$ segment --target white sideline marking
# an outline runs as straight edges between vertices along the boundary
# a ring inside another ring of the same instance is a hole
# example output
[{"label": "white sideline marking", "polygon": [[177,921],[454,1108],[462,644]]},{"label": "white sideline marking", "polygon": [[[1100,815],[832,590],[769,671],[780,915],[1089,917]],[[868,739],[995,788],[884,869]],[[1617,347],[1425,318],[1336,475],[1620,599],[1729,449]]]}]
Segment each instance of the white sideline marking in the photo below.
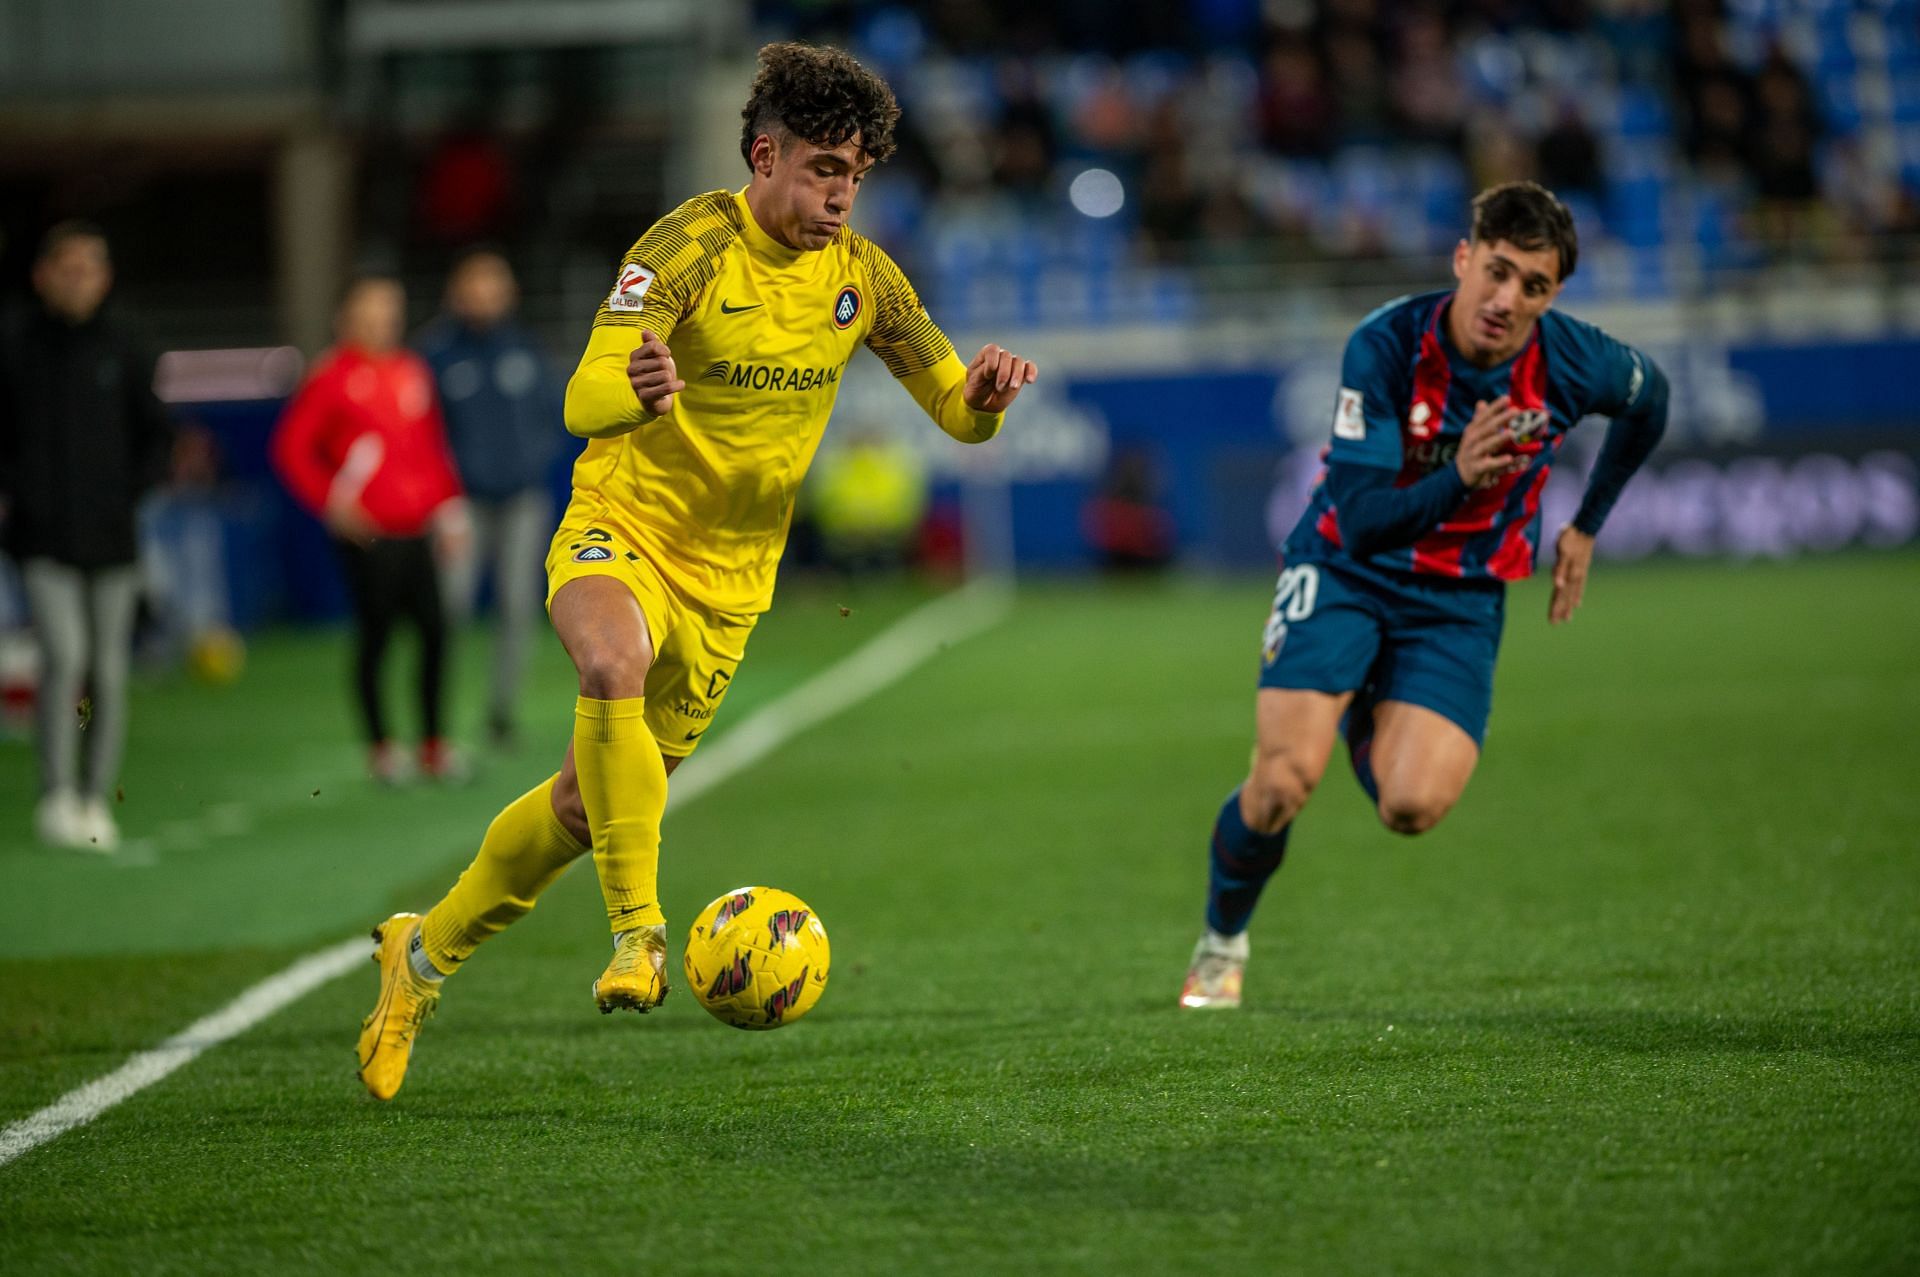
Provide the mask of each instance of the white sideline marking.
[{"label": "white sideline marking", "polygon": [[[759,710],[678,768],[670,787],[670,805],[681,808],[760,760],[786,741],[888,687],[945,648],[990,628],[1005,616],[1012,602],[1012,588],[999,582],[978,582],[912,611],[852,653]],[[41,1110],[0,1130],[0,1167],[90,1120],[187,1064],[204,1051],[242,1033],[313,990],[365,962],[371,949],[365,937],[354,937],[308,955],[152,1049],[136,1054],[114,1072],[76,1088]]]},{"label": "white sideline marking", "polygon": [[84,1124],[140,1090],[159,1081],[206,1050],[241,1033],[318,986],[366,961],[369,949],[366,939],[355,938],[313,953],[245,992],[225,1007],[187,1027],[157,1047],[136,1054],[115,1071],[75,1089],[47,1107],[0,1130],[0,1166],[69,1130]]},{"label": "white sideline marking", "polygon": [[983,580],[927,604],[908,614],[853,652],[768,705],[695,754],[676,770],[669,786],[669,810],[686,805],[764,757],[790,739],[893,684],[946,647],[970,637],[1000,622],[1012,604],[1011,586]]}]

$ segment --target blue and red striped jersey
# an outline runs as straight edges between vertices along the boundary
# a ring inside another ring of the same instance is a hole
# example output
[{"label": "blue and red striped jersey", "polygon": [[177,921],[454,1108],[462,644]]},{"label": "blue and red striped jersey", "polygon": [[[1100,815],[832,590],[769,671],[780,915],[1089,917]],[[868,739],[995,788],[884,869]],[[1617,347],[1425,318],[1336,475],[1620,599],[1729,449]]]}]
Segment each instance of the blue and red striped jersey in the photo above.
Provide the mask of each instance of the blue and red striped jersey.
[{"label": "blue and red striped jersey", "polygon": [[[1373,566],[1442,577],[1516,581],[1532,573],[1539,544],[1541,495],[1553,460],[1566,433],[1588,415],[1620,416],[1637,407],[1649,383],[1650,360],[1596,327],[1548,309],[1539,319],[1525,346],[1508,362],[1489,368],[1477,368],[1453,351],[1443,322],[1454,293],[1446,291],[1399,299],[1374,311],[1357,328],[1346,346],[1328,459],[1393,470],[1396,487],[1407,487],[1453,459],[1476,404],[1508,393],[1523,415],[1514,424],[1528,439],[1514,448],[1531,462],[1489,488],[1470,492],[1448,517],[1411,545],[1380,552],[1362,560]],[[1334,502],[1323,477],[1284,547],[1289,560],[1344,554]]]}]

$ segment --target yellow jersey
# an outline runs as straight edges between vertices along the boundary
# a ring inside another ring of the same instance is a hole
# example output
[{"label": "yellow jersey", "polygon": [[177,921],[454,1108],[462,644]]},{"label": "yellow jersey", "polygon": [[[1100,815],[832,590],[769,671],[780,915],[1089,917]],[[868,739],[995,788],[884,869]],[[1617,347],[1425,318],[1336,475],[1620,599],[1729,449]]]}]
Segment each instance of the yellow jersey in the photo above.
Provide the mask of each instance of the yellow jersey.
[{"label": "yellow jersey", "polygon": [[[573,511],[618,524],[635,538],[663,575],[691,598],[719,612],[756,613],[768,608],[798,489],[820,442],[846,366],[862,342],[872,349],[937,424],[962,442],[981,442],[996,435],[1004,415],[974,412],[962,401],[965,367],[896,264],[875,244],[845,227],[820,251],[787,249],[758,226],[742,192],[715,191],[691,199],[650,227],[623,259],[612,291],[596,312],[589,343],[566,391],[565,418],[569,431],[591,441],[573,468]],[[646,328],[666,342],[685,388],[661,417],[645,412],[627,378],[627,362]]]}]

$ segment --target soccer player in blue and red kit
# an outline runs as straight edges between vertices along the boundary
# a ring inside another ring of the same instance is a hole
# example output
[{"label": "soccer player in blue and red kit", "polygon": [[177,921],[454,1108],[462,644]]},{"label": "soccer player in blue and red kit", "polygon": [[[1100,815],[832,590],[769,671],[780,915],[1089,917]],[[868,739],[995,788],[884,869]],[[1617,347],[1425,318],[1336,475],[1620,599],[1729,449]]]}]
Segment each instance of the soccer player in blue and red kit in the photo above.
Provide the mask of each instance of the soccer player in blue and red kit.
[{"label": "soccer player in blue and red kit", "polygon": [[1651,360],[1596,328],[1549,310],[1577,261],[1577,238],[1570,213],[1549,191],[1525,181],[1493,187],[1474,199],[1471,234],[1454,251],[1455,288],[1390,302],[1364,319],[1347,344],[1324,475],[1284,548],[1284,564],[1264,638],[1257,707],[1257,748],[1247,780],[1222,805],[1212,833],[1207,923],[1182,989],[1182,1006],[1237,1007],[1248,950],[1246,930],[1261,889],[1283,861],[1292,824],[1320,780],[1343,730],[1356,774],[1388,829],[1411,836],[1433,828],[1460,797],[1478,760],[1488,719],[1507,583],[1531,575],[1539,547],[1541,493],[1565,433],[1590,414],[1613,418],[1578,512],[1557,538],[1549,622],[1567,621],[1580,601],[1598,532],[1624,486],[1663,436],[1668,402],[1667,381]]}]

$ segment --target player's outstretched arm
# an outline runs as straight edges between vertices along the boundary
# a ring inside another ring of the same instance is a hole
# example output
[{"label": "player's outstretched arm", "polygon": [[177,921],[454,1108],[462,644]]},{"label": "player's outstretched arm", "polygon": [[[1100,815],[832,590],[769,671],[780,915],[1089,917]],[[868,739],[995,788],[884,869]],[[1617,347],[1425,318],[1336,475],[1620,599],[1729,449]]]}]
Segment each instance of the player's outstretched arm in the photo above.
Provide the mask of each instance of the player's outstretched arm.
[{"label": "player's outstretched arm", "polygon": [[969,408],[978,413],[1004,413],[1017,397],[1022,387],[1037,380],[1038,374],[1035,364],[998,345],[990,343],[982,348],[967,368],[962,398]]},{"label": "player's outstretched arm", "polygon": [[996,344],[985,345],[971,362],[963,365],[949,339],[928,314],[906,277],[879,246],[856,236],[856,251],[869,270],[874,303],[874,320],[865,342],[934,422],[958,442],[977,443],[994,438],[1003,423],[1004,413],[1025,386],[1038,378],[1037,366]]},{"label": "player's outstretched arm", "polygon": [[1004,413],[1025,386],[1038,378],[1036,365],[996,345],[985,346],[970,365],[964,365],[929,322],[928,327],[945,347],[944,353],[927,367],[895,376],[932,420],[950,436],[963,443],[982,443],[996,436],[1004,420]]},{"label": "player's outstretched arm", "polygon": [[1670,389],[1661,369],[1645,356],[1621,347],[1630,360],[1621,367],[1630,370],[1614,399],[1596,406],[1617,409],[1574,520],[1557,536],[1552,595],[1549,604],[1549,622],[1556,625],[1569,621],[1582,600],[1598,533],[1627,482],[1652,453],[1665,433]]}]

